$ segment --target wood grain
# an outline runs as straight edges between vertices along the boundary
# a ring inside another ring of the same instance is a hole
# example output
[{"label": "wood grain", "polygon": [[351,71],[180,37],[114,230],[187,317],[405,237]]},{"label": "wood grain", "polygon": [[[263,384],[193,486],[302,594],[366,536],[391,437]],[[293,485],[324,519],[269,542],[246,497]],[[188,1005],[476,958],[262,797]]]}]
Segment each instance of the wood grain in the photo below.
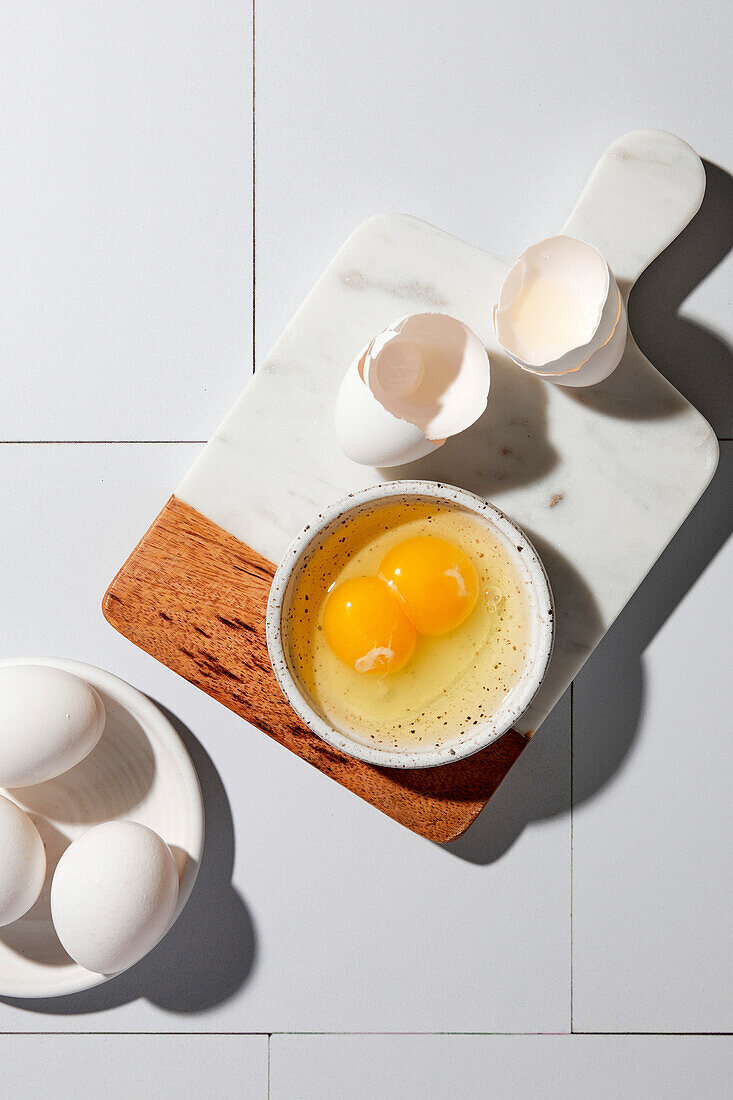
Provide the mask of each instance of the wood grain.
[{"label": "wood grain", "polygon": [[275,568],[272,563],[173,496],[112,582],[103,600],[104,617],[124,636],[314,766],[409,829],[436,842],[445,843],[460,836],[477,817],[528,742],[526,738],[512,730],[493,745],[467,759],[437,768],[409,770],[383,769],[356,760],[323,743],[297,717],[282,694],[271,667],[266,646],[265,621],[267,599]]}]

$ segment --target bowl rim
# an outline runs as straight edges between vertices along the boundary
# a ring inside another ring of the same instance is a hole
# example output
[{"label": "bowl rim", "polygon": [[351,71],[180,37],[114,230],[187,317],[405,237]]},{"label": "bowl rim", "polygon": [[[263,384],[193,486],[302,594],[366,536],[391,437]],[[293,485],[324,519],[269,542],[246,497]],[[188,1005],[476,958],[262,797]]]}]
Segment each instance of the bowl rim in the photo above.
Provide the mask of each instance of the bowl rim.
[{"label": "bowl rim", "polygon": [[[366,763],[383,767],[409,769],[440,766],[465,759],[496,741],[507,732],[531,703],[545,677],[554,645],[554,600],[545,568],[534,546],[519,526],[494,505],[466,490],[445,483],[422,480],[399,480],[374,485],[341,497],[325,508],[296,535],[278,565],[269,595],[266,616],[266,639],[273,670],[283,693],[295,712],[310,730],[330,746]],[[367,505],[375,505],[398,496],[428,497],[444,503],[457,505],[478,516],[499,531],[515,549],[514,558],[534,591],[540,609],[537,619],[537,635],[530,672],[510,694],[509,698],[468,738],[436,749],[418,752],[399,752],[365,745],[331,725],[313,706],[291,670],[284,643],[282,625],[290,582],[305,564],[319,536],[334,522]]]}]

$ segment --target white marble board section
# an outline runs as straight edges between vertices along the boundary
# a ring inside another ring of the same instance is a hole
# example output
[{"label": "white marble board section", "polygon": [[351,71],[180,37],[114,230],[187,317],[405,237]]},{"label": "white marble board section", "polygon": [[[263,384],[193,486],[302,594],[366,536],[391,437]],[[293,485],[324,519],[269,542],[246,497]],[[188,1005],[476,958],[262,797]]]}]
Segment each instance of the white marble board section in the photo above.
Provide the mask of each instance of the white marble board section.
[{"label": "white marble board section", "polygon": [[[510,261],[484,252],[414,218],[391,213],[369,219],[347,240],[175,494],[275,563],[298,530],[319,510],[343,494],[385,480],[415,476],[457,484],[490,499],[524,527],[545,560],[557,603],[557,639],[549,675],[519,729],[530,733],[541,723],[676,531],[708,483],[717,463],[718,445],[708,423],[645,359],[630,336],[623,362],[608,381],[589,390],[567,391],[521,372],[500,353],[491,328],[491,309]],[[333,432],[333,407],[343,371],[373,335],[399,315],[428,310],[450,313],[468,324],[485,341],[492,362],[492,387],[487,412],[474,427],[417,463],[387,471],[357,467],[340,453]],[[702,199],[706,178],[699,158],[685,142],[665,132],[644,130],[619,138],[601,158],[564,229],[602,248],[627,295],[639,274],[694,216]]]}]

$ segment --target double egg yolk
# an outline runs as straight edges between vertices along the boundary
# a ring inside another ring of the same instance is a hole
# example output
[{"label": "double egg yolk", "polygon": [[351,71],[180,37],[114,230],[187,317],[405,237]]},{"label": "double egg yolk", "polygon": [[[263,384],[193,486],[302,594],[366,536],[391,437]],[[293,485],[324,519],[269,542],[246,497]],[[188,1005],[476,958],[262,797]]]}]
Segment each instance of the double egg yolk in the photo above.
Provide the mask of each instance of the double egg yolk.
[{"label": "double egg yolk", "polygon": [[377,575],[347,579],[331,589],[324,608],[323,627],[328,645],[337,657],[359,673],[381,675],[399,670],[411,659],[419,635],[438,636],[453,630],[466,620],[474,608],[478,594],[478,579],[475,567],[464,551],[449,541],[431,536],[418,536],[399,543],[384,556]]}]

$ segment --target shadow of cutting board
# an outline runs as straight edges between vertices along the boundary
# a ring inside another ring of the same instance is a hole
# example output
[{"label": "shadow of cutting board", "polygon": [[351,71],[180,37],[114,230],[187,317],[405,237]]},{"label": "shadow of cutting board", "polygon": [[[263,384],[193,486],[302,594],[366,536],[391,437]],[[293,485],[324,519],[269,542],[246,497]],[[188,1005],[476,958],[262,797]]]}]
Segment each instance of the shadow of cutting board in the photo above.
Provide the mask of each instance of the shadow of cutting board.
[{"label": "shadow of cutting board", "polygon": [[[440,843],[455,839],[471,824],[704,491],[717,464],[717,442],[707,422],[645,359],[630,336],[622,363],[607,381],[588,390],[557,387],[521,371],[502,355],[491,330],[491,309],[510,263],[405,215],[384,215],[366,221],[343,246],[203,453],[113,581],[103,601],[104,615],[121,633],[276,740],[410,829]],[[265,640],[265,604],[276,564],[295,535],[321,508],[347,493],[378,482],[409,476],[457,484],[495,503],[525,529],[545,561],[556,602],[556,644],[548,676],[518,728],[470,759],[433,769],[398,771],[369,766],[325,745],[301,723],[282,696],[269,663]],[[493,370],[488,410],[475,426],[416,464],[386,471],[357,467],[340,454],[333,435],[333,406],[344,370],[372,336],[398,316],[428,310],[450,313],[469,325],[487,345]],[[705,183],[703,166],[691,147],[668,133],[637,130],[614,143],[601,158],[563,231],[591,242],[605,254],[626,297],[641,272],[683,229],[700,206]]]}]

